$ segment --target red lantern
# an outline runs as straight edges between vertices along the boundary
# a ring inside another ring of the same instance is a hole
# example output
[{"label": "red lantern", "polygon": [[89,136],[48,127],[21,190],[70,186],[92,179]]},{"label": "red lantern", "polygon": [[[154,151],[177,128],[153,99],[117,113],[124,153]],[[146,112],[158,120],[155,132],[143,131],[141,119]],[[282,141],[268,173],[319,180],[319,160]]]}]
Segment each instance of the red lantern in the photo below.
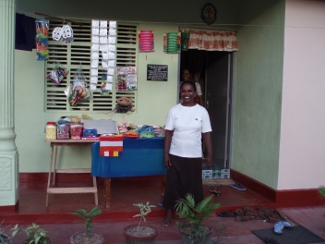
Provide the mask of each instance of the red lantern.
[{"label": "red lantern", "polygon": [[153,52],[154,50],[154,35],[153,31],[149,30],[140,30],[138,35],[139,45],[139,51],[142,52]]}]

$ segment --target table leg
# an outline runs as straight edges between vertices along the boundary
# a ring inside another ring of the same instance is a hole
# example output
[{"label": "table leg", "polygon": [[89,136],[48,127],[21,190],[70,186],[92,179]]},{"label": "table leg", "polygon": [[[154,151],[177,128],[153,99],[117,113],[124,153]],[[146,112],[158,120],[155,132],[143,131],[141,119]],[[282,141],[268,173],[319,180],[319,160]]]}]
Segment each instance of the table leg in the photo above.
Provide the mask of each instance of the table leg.
[{"label": "table leg", "polygon": [[105,178],[105,195],[106,201],[105,199],[106,204],[106,208],[109,208],[110,206],[111,190],[111,178]]},{"label": "table leg", "polygon": [[55,150],[54,155],[54,165],[53,172],[53,176],[52,180],[53,180],[52,184],[54,187],[56,180],[56,168],[57,158],[58,146],[54,146],[54,152]]},{"label": "table leg", "polygon": [[[95,203],[97,206],[98,204],[98,191],[95,192],[97,193],[94,193]],[[96,177],[93,177],[93,187],[96,188],[96,191],[97,189],[97,184]]]},{"label": "table leg", "polygon": [[53,152],[54,150],[52,144],[51,146],[51,152],[50,165],[48,177],[47,193],[46,198],[46,207],[48,207],[48,189],[50,188],[51,176],[52,172],[53,160]]}]

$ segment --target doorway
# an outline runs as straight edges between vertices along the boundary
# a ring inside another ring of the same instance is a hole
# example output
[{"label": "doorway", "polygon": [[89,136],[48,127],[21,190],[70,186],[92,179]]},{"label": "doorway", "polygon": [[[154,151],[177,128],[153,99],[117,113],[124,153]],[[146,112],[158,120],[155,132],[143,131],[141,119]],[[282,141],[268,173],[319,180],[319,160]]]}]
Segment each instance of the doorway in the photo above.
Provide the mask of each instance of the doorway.
[{"label": "doorway", "polygon": [[234,56],[232,52],[212,51],[190,49],[187,51],[181,51],[180,73],[180,77],[184,68],[190,68],[192,71],[196,81],[200,83],[202,90],[204,105],[209,113],[211,122],[212,129],[213,163],[219,168],[230,168],[230,162],[229,158],[230,152],[230,139],[232,98],[233,70],[233,63]]}]

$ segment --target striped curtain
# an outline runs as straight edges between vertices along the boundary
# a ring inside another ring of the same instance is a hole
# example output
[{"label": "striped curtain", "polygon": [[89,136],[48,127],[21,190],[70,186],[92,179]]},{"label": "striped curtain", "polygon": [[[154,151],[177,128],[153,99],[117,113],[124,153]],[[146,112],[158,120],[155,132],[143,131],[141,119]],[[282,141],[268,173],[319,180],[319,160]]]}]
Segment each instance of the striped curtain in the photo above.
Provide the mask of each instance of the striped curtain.
[{"label": "striped curtain", "polygon": [[194,49],[210,51],[223,51],[232,52],[238,50],[238,46],[236,36],[236,31],[225,31],[213,30],[185,28],[180,28],[180,31],[186,30],[190,30],[190,35],[188,45],[188,49]]}]

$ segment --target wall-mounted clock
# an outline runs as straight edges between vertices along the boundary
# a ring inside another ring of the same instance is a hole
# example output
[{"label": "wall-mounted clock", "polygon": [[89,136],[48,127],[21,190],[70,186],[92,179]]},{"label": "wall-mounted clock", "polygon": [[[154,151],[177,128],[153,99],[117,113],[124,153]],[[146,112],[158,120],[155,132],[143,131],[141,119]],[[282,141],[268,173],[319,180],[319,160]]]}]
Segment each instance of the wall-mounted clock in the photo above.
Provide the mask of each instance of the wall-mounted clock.
[{"label": "wall-mounted clock", "polygon": [[202,10],[202,18],[205,24],[210,25],[216,20],[217,12],[215,8],[212,4],[209,3],[205,5]]}]

